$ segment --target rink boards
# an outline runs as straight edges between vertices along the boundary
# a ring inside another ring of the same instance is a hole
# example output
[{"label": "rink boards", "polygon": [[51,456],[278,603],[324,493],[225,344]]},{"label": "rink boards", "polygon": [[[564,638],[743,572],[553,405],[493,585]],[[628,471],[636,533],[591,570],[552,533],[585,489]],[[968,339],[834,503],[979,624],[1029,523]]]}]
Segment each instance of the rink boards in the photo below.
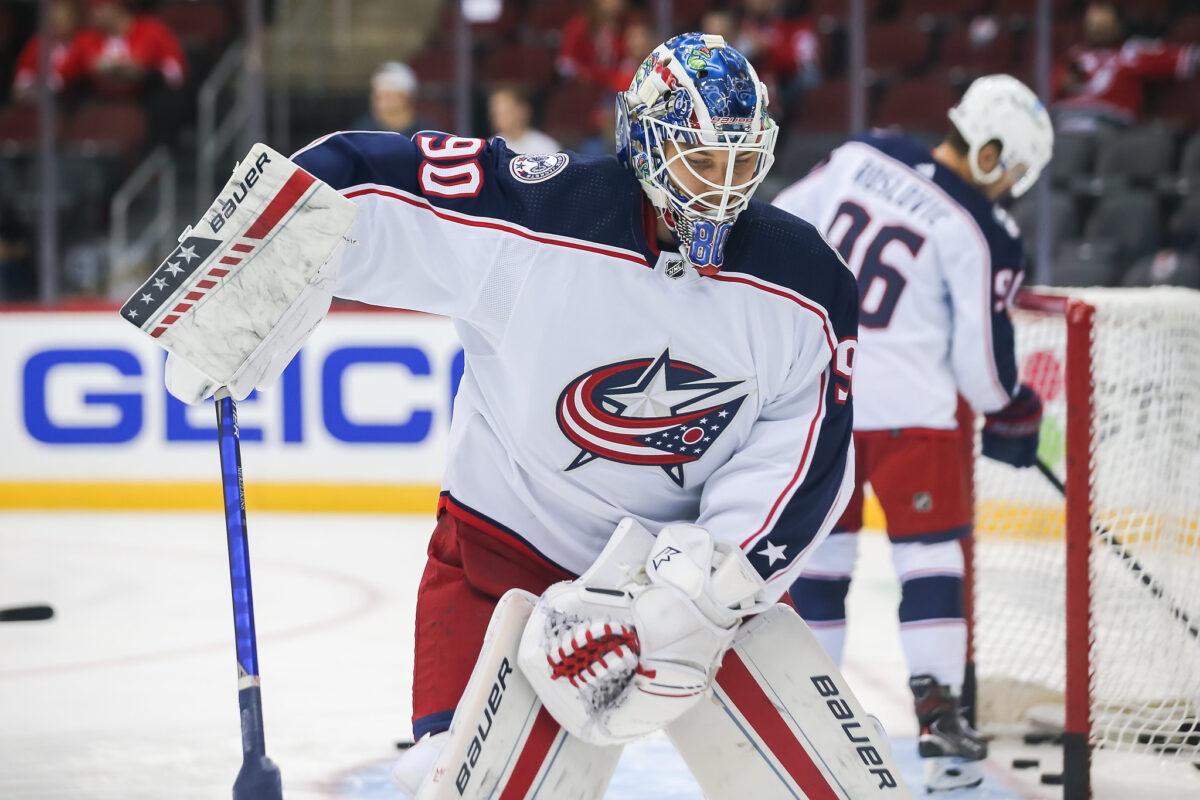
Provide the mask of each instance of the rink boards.
[{"label": "rink boards", "polygon": [[[213,508],[220,504],[213,404],[189,407],[170,396],[163,387],[164,352],[151,340],[107,308],[50,312],[8,311],[0,314],[0,508],[125,508],[170,509]],[[333,312],[318,329],[276,385],[239,403],[243,460],[250,506],[281,510],[426,511],[434,509],[451,414],[451,402],[463,372],[463,355],[449,319],[420,314],[378,311]]]}]

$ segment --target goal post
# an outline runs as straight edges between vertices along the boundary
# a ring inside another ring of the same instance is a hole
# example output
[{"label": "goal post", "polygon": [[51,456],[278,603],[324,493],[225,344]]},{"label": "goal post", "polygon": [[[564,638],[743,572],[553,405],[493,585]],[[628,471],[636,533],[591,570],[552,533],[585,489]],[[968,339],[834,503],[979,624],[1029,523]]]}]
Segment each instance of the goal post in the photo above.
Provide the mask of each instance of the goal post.
[{"label": "goal post", "polygon": [[1147,754],[1163,759],[1200,763],[1200,641],[1194,621],[1200,620],[1200,292],[1183,289],[1082,289],[1022,292],[1013,311],[1020,379],[1034,387],[1045,404],[1038,457],[1066,489],[1034,468],[1018,469],[977,457],[975,466],[976,538],[968,552],[969,644],[976,721],[985,731],[1038,732],[1062,735],[1064,799],[1079,800],[1090,796],[1091,757],[1095,749]]}]

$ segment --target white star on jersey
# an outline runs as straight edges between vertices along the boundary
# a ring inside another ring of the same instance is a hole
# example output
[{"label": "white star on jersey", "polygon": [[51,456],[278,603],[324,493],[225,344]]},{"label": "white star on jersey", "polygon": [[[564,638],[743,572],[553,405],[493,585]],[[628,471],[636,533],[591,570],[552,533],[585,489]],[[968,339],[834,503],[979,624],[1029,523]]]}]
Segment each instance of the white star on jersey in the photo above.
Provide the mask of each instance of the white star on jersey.
[{"label": "white star on jersey", "polygon": [[667,417],[679,412],[679,410],[719,391],[710,383],[699,386],[668,389],[666,375],[667,357],[660,357],[653,362],[634,384],[626,387],[619,387],[605,393],[605,397],[612,398],[626,405],[621,416],[639,418],[654,418]]},{"label": "white star on jersey", "polygon": [[773,566],[777,560],[783,560],[785,556],[786,545],[773,545],[767,540],[763,549],[756,552],[755,554],[764,556],[769,559],[768,566]]},{"label": "white star on jersey", "polygon": [[183,271],[182,267],[178,266],[178,262],[170,262],[164,270],[169,273],[173,276]]},{"label": "white star on jersey", "polygon": [[194,246],[191,247],[182,247],[180,250],[180,258],[186,261],[190,264],[190,261],[199,257],[195,252]]}]

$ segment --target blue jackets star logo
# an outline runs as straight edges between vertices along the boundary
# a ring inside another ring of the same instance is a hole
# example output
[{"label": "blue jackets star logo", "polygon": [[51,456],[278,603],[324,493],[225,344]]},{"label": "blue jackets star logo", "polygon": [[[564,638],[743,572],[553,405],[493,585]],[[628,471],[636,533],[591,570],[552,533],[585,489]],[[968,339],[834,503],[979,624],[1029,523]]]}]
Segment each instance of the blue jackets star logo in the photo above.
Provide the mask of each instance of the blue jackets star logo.
[{"label": "blue jackets star logo", "polygon": [[736,415],[747,394],[728,398],[732,390],[743,382],[739,380],[722,380],[699,366],[670,358],[669,348],[656,358],[643,358],[602,366],[572,380],[559,396],[556,419],[563,434],[581,450],[566,469],[570,471],[599,458],[622,464],[658,467],[678,485],[684,486],[684,465],[701,459]]}]

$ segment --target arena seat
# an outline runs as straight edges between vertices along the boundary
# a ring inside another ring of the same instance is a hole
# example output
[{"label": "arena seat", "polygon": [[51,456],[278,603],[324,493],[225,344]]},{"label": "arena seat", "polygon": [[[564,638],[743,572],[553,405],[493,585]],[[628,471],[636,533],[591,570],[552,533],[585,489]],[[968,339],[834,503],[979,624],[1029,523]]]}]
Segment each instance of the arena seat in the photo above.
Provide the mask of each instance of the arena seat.
[{"label": "arena seat", "polygon": [[899,82],[889,87],[880,104],[873,123],[880,126],[897,126],[905,130],[916,130],[930,132],[943,132],[947,126],[947,110],[957,102],[958,98],[956,93],[944,78],[930,77]]},{"label": "arena seat", "polygon": [[610,89],[581,81],[574,81],[560,85],[554,89],[547,101],[544,116],[544,127],[547,133],[560,140],[577,141],[593,133],[595,129],[595,114],[600,105],[606,101],[611,105],[613,93]]},{"label": "arena seat", "polygon": [[190,51],[220,47],[228,41],[231,31],[230,21],[225,3],[200,0],[178,0],[160,6],[154,14],[176,34],[185,50]]},{"label": "arena seat", "polygon": [[1090,180],[1096,145],[1096,138],[1091,133],[1067,132],[1055,136],[1053,155],[1048,169],[1051,181],[1055,187],[1064,187],[1077,184],[1080,180]]},{"label": "arena seat", "polygon": [[[1079,224],[1075,200],[1069,193],[1061,191],[1052,191],[1050,198],[1051,245],[1056,247],[1061,243],[1073,240],[1077,237]],[[1031,191],[1014,202],[1010,212],[1021,231],[1026,254],[1030,259],[1036,253],[1038,206],[1037,192]]]},{"label": "arena seat", "polygon": [[1130,189],[1103,196],[1087,221],[1084,231],[1086,240],[1094,244],[1109,242],[1114,245],[1117,259],[1127,262],[1151,252],[1159,246],[1161,239],[1161,222],[1157,199],[1151,191],[1140,189]]},{"label": "arena seat", "polygon": [[1090,187],[1093,194],[1103,194],[1128,186],[1155,186],[1161,176],[1170,172],[1174,153],[1175,132],[1159,126],[1148,126],[1112,132],[1099,137],[1095,168]]},{"label": "arena seat", "polygon": [[113,152],[131,160],[136,158],[147,133],[147,118],[141,108],[131,103],[93,103],[85,106],[75,113],[68,125],[64,144],[80,148]]},{"label": "arena seat", "polygon": [[926,34],[907,22],[896,22],[870,26],[867,31],[866,42],[866,64],[869,69],[884,73],[908,74],[927,63],[929,52],[928,40]]},{"label": "arena seat", "polygon": [[511,82],[523,84],[529,91],[535,93],[544,90],[555,77],[555,52],[546,48],[516,45],[504,45],[495,50],[487,56],[482,77],[485,82],[493,84]]},{"label": "arena seat", "polygon": [[1053,286],[1113,286],[1120,276],[1116,264],[1116,254],[1111,242],[1067,242],[1057,248],[1048,270],[1049,284]]},{"label": "arena seat", "polygon": [[836,79],[821,83],[805,94],[801,102],[797,125],[801,130],[813,132],[834,132],[847,133],[849,126],[849,89],[845,79]]}]

